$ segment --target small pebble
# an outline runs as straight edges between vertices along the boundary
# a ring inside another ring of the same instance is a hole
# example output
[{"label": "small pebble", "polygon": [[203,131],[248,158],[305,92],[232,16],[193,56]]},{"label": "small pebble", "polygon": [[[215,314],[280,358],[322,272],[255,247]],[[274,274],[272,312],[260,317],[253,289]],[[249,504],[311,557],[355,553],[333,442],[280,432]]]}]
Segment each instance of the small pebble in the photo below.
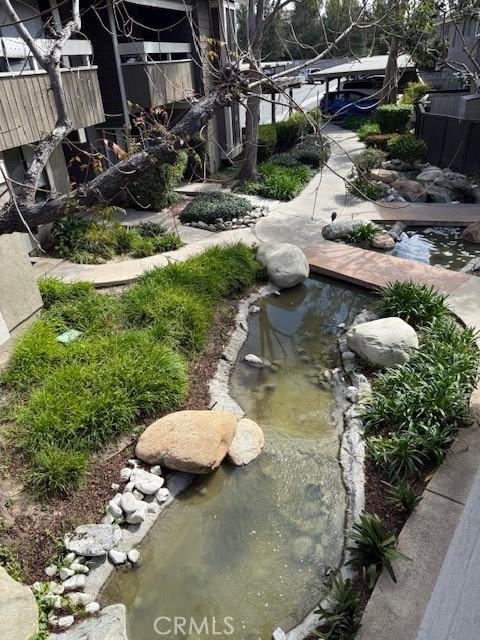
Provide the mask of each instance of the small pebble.
[{"label": "small pebble", "polygon": [[89,573],[89,568],[87,565],[77,562],[75,562],[70,565],[70,569],[74,571],[75,573],[80,574],[85,574]]},{"label": "small pebble", "polygon": [[154,466],[150,467],[150,473],[160,476],[162,475],[162,470],[160,465],[152,465]]},{"label": "small pebble", "polygon": [[130,467],[135,468],[139,467],[140,465],[140,461],[137,459],[132,459],[134,458],[127,460],[127,463]]},{"label": "small pebble", "polygon": [[63,584],[65,591],[73,591],[82,589],[85,587],[86,581],[85,575],[79,574],[75,574],[67,579],[63,582]]},{"label": "small pebble", "polygon": [[68,567],[62,567],[60,570],[59,575],[61,580],[64,581],[66,580],[75,574],[75,571]]},{"label": "small pebble", "polygon": [[63,616],[59,618],[58,617],[58,621],[57,625],[59,629],[64,629],[68,628],[73,625],[74,621],[74,617],[73,615],[69,615],[67,616]]},{"label": "small pebble", "polygon": [[64,558],[64,563],[68,565],[75,561],[76,557],[76,554],[73,552],[69,552]]},{"label": "small pebble", "polygon": [[129,480],[132,470],[133,469],[129,468],[125,467],[126,468],[122,468],[120,472],[120,477],[121,481],[126,482]]},{"label": "small pebble", "polygon": [[112,490],[117,491],[119,490],[120,486],[118,483],[112,483],[111,486]]},{"label": "small pebble", "polygon": [[274,291],[272,295],[276,296],[280,296],[280,294],[281,296],[280,291],[276,290],[277,291]]},{"label": "small pebble", "polygon": [[45,572],[48,577],[54,577],[56,574],[58,569],[57,565],[53,564],[52,564],[47,567],[46,566]]},{"label": "small pebble", "polygon": [[140,559],[140,552],[136,549],[130,549],[132,550],[128,551],[127,556],[128,560],[134,565],[138,563]]},{"label": "small pebble", "polygon": [[133,482],[129,482],[125,485],[124,489],[124,493],[128,492],[132,492],[134,490],[135,486]]},{"label": "small pebble", "polygon": [[156,498],[159,503],[161,503],[165,502],[168,498],[170,494],[169,490],[167,488],[163,487],[156,492]]},{"label": "small pebble", "polygon": [[136,489],[135,488],[132,492],[133,495],[139,500],[143,500],[145,496],[144,495],[143,493]]},{"label": "small pebble", "polygon": [[260,307],[255,305],[252,305],[249,310],[251,314],[255,314],[260,312]]},{"label": "small pebble", "polygon": [[124,552],[115,549],[111,549],[108,553],[108,556],[110,560],[115,566],[120,565],[125,563],[127,559],[127,554]]}]

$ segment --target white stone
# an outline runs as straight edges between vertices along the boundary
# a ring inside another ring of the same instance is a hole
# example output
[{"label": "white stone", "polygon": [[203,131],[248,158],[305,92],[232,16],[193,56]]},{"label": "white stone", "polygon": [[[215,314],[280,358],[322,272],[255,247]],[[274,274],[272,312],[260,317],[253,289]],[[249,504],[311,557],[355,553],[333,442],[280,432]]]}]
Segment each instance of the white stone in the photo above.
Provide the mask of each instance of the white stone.
[{"label": "white stone", "polygon": [[348,332],[346,337],[349,348],[371,364],[383,367],[387,367],[399,365],[409,361],[411,350],[418,348],[418,339],[415,330],[403,320],[397,317],[390,317],[354,325]]},{"label": "white stone", "polygon": [[430,168],[423,171],[416,177],[416,181],[424,183],[433,182],[436,180],[442,179],[444,175],[442,170],[438,168]]},{"label": "white stone", "polygon": [[323,237],[328,240],[344,239],[354,230],[370,222],[369,220],[361,219],[349,219],[347,220],[338,220],[323,227],[322,232]]},{"label": "white stone", "polygon": [[281,289],[294,287],[304,281],[309,275],[310,270],[308,261],[302,250],[293,244],[283,243],[265,243],[259,246],[257,254],[257,260],[266,267],[269,278],[271,282]]},{"label": "white stone", "polygon": [[136,489],[135,488],[132,492],[133,495],[140,501],[144,499],[144,494]]},{"label": "white stone", "polygon": [[120,478],[122,482],[127,482],[131,476],[132,470],[131,468],[125,467],[126,468],[122,468],[120,472]]},{"label": "white stone", "polygon": [[120,541],[122,535],[121,530],[118,525],[98,524],[89,524],[87,525],[82,525],[76,528],[74,534],[67,534],[64,540],[66,548],[77,553],[88,557],[104,555]]},{"label": "white stone", "polygon": [[52,564],[45,568],[45,574],[49,577],[54,577],[56,574],[58,570],[58,569],[57,565],[53,564]]},{"label": "white stone", "polygon": [[135,468],[139,467],[141,463],[140,462],[138,459],[134,458],[127,460],[127,463],[130,467]]},{"label": "white stone", "polygon": [[264,445],[264,436],[263,432],[256,422],[247,418],[243,418],[238,421],[236,431],[228,452],[229,459],[234,465],[241,466],[247,464],[256,458],[260,453]]},{"label": "white stone", "polygon": [[63,584],[65,591],[74,591],[82,589],[85,587],[86,581],[85,575],[81,574],[76,574],[64,580]]},{"label": "white stone", "polygon": [[127,555],[125,552],[117,550],[118,549],[112,549],[108,552],[108,556],[110,560],[115,566],[120,565],[125,563],[127,559]]},{"label": "white stone", "polygon": [[262,359],[259,357],[253,354],[246,354],[244,358],[244,362],[245,362],[251,366],[254,367],[258,368],[262,368],[266,366]]},{"label": "white stone", "polygon": [[66,554],[63,561],[65,565],[69,565],[73,562],[74,562],[76,558],[76,554],[72,552]]},{"label": "white stone", "polygon": [[66,615],[68,616],[63,616],[58,618],[58,620],[57,625],[59,629],[64,629],[68,628],[72,626],[74,622],[74,616],[72,615]]},{"label": "white stone", "polygon": [[127,523],[134,525],[141,524],[145,519],[148,506],[146,502],[140,502],[142,506],[132,513],[126,515],[126,519]]},{"label": "white stone", "polygon": [[59,572],[59,576],[62,581],[64,581],[75,574],[74,570],[68,567],[62,567]]},{"label": "white stone", "polygon": [[154,495],[163,484],[164,480],[162,477],[155,475],[141,469],[133,469],[130,479],[136,489],[147,495]]},{"label": "white stone", "polygon": [[122,499],[120,503],[120,507],[127,515],[134,512],[142,506],[142,502],[132,493],[127,493],[122,494]]},{"label": "white stone", "polygon": [[250,313],[252,314],[256,314],[260,312],[260,307],[255,305],[252,305],[249,310]]},{"label": "white stone", "polygon": [[131,549],[127,554],[127,559],[134,565],[138,563],[140,559],[140,552],[136,549]]},{"label": "white stone", "polygon": [[120,518],[123,515],[121,506],[120,505],[119,501],[112,499],[108,504],[107,509],[107,513],[111,514],[114,519]]},{"label": "white stone", "polygon": [[158,490],[156,494],[156,498],[159,503],[161,503],[165,502],[168,498],[170,494],[169,490],[165,487],[163,487]]},{"label": "white stone", "polygon": [[112,490],[118,491],[120,489],[120,485],[117,483],[112,483],[111,486]]},{"label": "white stone", "polygon": [[160,465],[152,465],[154,466],[150,467],[150,473],[160,476],[162,475],[162,470]]},{"label": "white stone", "polygon": [[128,482],[124,487],[124,493],[128,492],[132,492],[133,491],[135,487],[133,482]]},{"label": "white stone", "polygon": [[65,589],[64,584],[61,584],[53,581],[48,583],[48,586],[51,593],[55,595],[61,595],[64,593]]},{"label": "white stone", "polygon": [[88,614],[92,615],[96,613],[100,610],[100,605],[97,601],[92,601],[85,606],[85,610]]}]

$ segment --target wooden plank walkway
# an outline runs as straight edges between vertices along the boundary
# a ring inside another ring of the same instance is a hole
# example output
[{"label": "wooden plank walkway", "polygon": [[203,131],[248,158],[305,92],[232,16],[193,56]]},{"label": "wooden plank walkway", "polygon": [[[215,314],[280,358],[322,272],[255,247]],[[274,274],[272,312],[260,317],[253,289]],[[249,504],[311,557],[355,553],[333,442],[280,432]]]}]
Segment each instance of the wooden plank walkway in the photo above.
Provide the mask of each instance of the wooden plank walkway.
[{"label": "wooden plank walkway", "polygon": [[480,222],[480,204],[439,204],[417,203],[387,203],[383,205],[377,204],[373,205],[374,208],[371,214],[362,214],[374,221],[381,222],[393,222],[398,220],[407,223],[412,226],[437,225],[435,226],[451,225],[466,226],[474,222]]},{"label": "wooden plank walkway", "polygon": [[385,287],[388,283],[398,280],[411,280],[432,285],[440,291],[450,294],[463,284],[475,277],[470,275],[424,264],[413,261],[359,248],[354,246],[328,241],[324,241],[317,245],[304,250],[312,271],[321,274],[338,278],[365,287],[375,289]]}]

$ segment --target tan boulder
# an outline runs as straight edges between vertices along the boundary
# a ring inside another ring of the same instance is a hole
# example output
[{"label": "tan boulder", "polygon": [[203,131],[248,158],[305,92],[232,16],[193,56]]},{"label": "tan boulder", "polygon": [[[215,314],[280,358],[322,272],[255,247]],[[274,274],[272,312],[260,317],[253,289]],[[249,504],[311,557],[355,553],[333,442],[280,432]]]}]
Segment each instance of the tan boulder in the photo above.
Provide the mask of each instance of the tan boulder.
[{"label": "tan boulder", "polygon": [[2,566],[0,566],[0,638],[3,640],[28,640],[37,633],[39,628],[38,619],[38,610],[35,598],[30,588],[17,582],[11,578]]},{"label": "tan boulder", "polygon": [[392,183],[392,187],[400,193],[406,200],[411,201],[426,201],[425,186],[414,180],[396,180]]},{"label": "tan boulder", "polygon": [[467,226],[461,235],[461,239],[474,243],[480,243],[480,222],[476,222]]},{"label": "tan boulder", "polygon": [[371,177],[387,184],[391,184],[398,179],[398,172],[391,170],[379,168],[371,170]]},{"label": "tan boulder", "polygon": [[372,239],[372,247],[377,249],[384,250],[392,250],[395,246],[395,241],[390,234],[385,232],[386,233],[379,233],[375,235]]},{"label": "tan boulder", "polygon": [[136,456],[148,464],[161,464],[175,470],[201,474],[210,472],[219,466],[229,449],[236,430],[237,420],[234,415],[225,411],[187,410],[177,412],[167,415],[148,426],[138,440],[136,448]]},{"label": "tan boulder", "polygon": [[262,430],[257,423],[248,418],[244,418],[238,421],[236,432],[228,452],[229,459],[234,465],[241,466],[247,464],[256,458],[260,453],[264,445],[264,435]]}]

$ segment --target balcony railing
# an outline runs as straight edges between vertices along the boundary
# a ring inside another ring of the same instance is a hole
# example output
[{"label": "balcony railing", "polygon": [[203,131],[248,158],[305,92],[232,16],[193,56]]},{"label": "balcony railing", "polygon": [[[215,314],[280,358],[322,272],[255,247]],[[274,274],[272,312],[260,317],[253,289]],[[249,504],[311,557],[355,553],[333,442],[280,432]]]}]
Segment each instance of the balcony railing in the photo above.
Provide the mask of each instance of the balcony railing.
[{"label": "balcony railing", "polygon": [[160,106],[186,100],[194,94],[195,90],[193,63],[191,59],[176,60],[155,62],[138,62],[122,64],[123,73],[127,97],[130,101],[143,107]]},{"label": "balcony railing", "polygon": [[[0,73],[0,151],[19,146],[33,143],[41,139],[44,134],[53,129],[57,116],[53,96],[48,76],[45,72],[33,71],[25,71],[20,74]],[[78,67],[62,72],[63,85],[74,129],[84,128],[103,122],[105,118],[96,67]]]}]

